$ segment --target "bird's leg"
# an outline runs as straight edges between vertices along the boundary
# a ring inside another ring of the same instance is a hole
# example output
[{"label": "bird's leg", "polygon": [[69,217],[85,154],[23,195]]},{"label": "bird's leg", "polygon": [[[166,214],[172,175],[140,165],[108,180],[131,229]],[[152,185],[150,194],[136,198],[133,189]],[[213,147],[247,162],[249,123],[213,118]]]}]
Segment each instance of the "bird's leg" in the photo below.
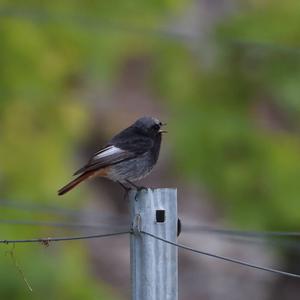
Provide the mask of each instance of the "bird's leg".
[{"label": "bird's leg", "polygon": [[128,198],[128,194],[131,189],[132,188],[128,187],[119,181],[116,182],[120,184],[119,185],[123,188],[125,192],[124,196],[124,200],[126,200]]},{"label": "bird's leg", "polygon": [[116,182],[127,192],[131,190],[131,189],[132,188],[128,187],[119,181]]},{"label": "bird's leg", "polygon": [[140,191],[144,189],[148,189],[147,188],[143,186],[139,186],[135,184],[129,180],[126,180],[126,182],[132,186],[138,191]]},{"label": "bird's leg", "polygon": [[142,190],[144,189],[148,189],[147,188],[142,186],[138,186],[129,180],[126,180],[127,183],[134,187],[137,191],[136,195],[135,196],[135,200],[137,200],[138,193]]}]

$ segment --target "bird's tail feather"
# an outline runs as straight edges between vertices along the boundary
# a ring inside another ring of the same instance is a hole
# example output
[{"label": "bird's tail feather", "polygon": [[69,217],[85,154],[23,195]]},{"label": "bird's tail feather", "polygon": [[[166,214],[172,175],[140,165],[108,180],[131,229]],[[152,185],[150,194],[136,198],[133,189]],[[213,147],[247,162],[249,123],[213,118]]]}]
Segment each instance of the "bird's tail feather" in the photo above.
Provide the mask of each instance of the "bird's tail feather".
[{"label": "bird's tail feather", "polygon": [[83,181],[93,175],[93,172],[86,172],[76,178],[63,187],[58,191],[58,195],[63,195],[71,190]]}]

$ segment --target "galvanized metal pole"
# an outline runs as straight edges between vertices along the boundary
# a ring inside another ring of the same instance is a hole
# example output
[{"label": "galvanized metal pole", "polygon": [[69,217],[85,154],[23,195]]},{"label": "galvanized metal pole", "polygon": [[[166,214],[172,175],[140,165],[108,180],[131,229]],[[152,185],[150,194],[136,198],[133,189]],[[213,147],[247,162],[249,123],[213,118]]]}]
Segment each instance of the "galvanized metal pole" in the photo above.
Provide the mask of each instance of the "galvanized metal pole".
[{"label": "galvanized metal pole", "polygon": [[139,191],[134,190],[129,193],[129,197],[131,209],[131,217],[133,232],[131,235],[131,270],[132,300],[178,300],[178,270],[177,247],[163,242],[140,232],[141,231],[148,232],[176,243],[177,237],[177,189],[149,189]]}]

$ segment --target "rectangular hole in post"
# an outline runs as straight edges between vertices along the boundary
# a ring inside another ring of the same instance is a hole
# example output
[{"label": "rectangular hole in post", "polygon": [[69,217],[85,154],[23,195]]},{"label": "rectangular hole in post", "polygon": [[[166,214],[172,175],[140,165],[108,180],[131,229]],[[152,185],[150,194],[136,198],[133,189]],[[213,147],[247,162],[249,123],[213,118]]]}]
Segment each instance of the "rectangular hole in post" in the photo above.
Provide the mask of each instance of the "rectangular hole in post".
[{"label": "rectangular hole in post", "polygon": [[165,221],[165,210],[156,210],[156,222],[159,223],[164,223]]}]

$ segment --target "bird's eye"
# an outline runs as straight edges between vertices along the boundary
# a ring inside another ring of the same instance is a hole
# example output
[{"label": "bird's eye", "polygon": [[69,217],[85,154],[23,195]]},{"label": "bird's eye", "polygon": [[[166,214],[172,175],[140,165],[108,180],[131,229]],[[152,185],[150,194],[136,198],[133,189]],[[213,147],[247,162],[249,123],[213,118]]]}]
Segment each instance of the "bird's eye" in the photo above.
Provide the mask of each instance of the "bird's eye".
[{"label": "bird's eye", "polygon": [[154,126],[153,124],[153,129],[157,131],[160,129],[160,125],[159,124],[155,124]]}]

